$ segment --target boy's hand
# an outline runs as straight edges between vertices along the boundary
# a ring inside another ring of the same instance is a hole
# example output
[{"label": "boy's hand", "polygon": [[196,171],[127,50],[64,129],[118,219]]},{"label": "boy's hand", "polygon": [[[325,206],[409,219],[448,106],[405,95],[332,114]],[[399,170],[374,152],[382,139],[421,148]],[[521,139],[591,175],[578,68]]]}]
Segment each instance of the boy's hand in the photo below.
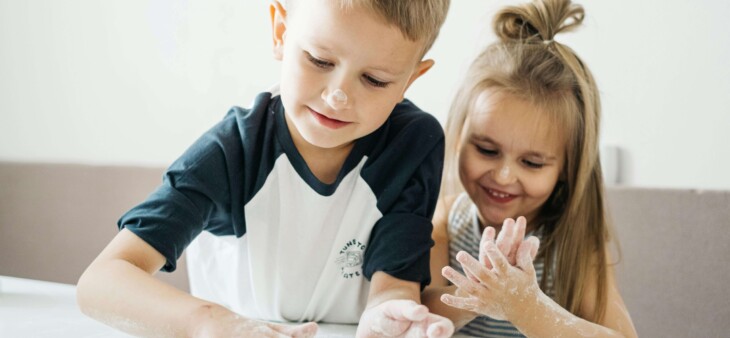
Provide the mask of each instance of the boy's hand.
[{"label": "boy's hand", "polygon": [[311,322],[309,323],[290,325],[258,321],[242,317],[222,307],[216,306],[210,306],[203,309],[194,315],[192,321],[196,322],[191,336],[196,338],[239,337],[251,337],[304,338],[315,337],[318,328],[316,323]]},{"label": "boy's hand", "polygon": [[430,313],[427,307],[419,304],[412,300],[394,299],[384,302],[372,308],[368,309],[364,312],[359,325],[357,335],[359,338],[382,337],[402,337],[406,338],[413,337],[445,338],[451,336],[455,330],[453,324],[449,319]]}]

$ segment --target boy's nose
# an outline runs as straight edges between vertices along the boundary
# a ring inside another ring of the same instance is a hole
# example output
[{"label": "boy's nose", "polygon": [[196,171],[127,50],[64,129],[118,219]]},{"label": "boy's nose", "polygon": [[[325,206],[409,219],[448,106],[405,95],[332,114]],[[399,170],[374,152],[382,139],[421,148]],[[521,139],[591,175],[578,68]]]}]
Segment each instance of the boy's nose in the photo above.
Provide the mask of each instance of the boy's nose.
[{"label": "boy's nose", "polygon": [[321,97],[330,107],[336,110],[340,110],[344,109],[348,107],[348,97],[346,93],[341,89],[337,88],[337,89],[329,91],[326,89],[322,92]]}]

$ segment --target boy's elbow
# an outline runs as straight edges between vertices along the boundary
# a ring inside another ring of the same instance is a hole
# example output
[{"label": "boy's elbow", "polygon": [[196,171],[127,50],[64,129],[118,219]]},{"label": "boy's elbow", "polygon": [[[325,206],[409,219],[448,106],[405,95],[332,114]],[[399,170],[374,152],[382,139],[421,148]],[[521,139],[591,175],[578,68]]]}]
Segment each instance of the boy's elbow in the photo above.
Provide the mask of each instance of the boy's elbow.
[{"label": "boy's elbow", "polygon": [[82,274],[79,279],[77,283],[76,290],[76,301],[79,308],[81,312],[88,316],[91,306],[91,301],[93,298],[91,289],[93,289],[92,281],[93,279],[91,268],[92,267],[88,267]]},{"label": "boy's elbow", "polygon": [[76,300],[79,310],[84,314],[88,316],[93,317],[94,308],[99,305],[99,301],[104,298],[103,294],[104,292],[103,288],[105,287],[99,268],[95,262],[90,265],[81,275],[76,286]]}]

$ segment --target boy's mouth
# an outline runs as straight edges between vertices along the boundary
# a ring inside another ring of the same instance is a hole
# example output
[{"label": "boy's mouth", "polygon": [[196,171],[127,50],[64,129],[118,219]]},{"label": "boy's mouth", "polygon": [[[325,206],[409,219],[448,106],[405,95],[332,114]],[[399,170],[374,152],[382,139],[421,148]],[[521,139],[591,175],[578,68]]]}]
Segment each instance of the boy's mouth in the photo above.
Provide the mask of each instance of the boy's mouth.
[{"label": "boy's mouth", "polygon": [[348,122],[330,118],[313,110],[313,109],[309,108],[310,113],[311,113],[317,122],[326,127],[332,129],[338,129],[347,126],[352,122]]}]

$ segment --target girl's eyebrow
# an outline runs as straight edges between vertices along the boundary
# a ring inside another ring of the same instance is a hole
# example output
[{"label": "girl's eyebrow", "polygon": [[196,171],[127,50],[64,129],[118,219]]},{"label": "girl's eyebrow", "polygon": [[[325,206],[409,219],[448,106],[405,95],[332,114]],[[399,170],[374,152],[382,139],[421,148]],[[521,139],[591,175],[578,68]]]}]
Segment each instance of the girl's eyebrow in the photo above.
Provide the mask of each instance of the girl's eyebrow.
[{"label": "girl's eyebrow", "polygon": [[551,161],[556,159],[558,157],[554,156],[547,156],[544,154],[534,151],[530,151],[525,154],[530,157],[534,157],[539,158],[546,161]]},{"label": "girl's eyebrow", "polygon": [[[543,153],[536,151],[529,151],[524,154],[527,156],[539,158],[543,160],[548,161],[556,160],[558,158],[553,155],[547,155]],[[490,143],[500,147],[500,144],[486,135],[473,134],[471,137],[472,140],[479,142]]]},{"label": "girl's eyebrow", "polygon": [[500,144],[489,137],[485,135],[473,134],[471,135],[471,139],[476,141],[481,142],[491,143],[499,146]]}]

